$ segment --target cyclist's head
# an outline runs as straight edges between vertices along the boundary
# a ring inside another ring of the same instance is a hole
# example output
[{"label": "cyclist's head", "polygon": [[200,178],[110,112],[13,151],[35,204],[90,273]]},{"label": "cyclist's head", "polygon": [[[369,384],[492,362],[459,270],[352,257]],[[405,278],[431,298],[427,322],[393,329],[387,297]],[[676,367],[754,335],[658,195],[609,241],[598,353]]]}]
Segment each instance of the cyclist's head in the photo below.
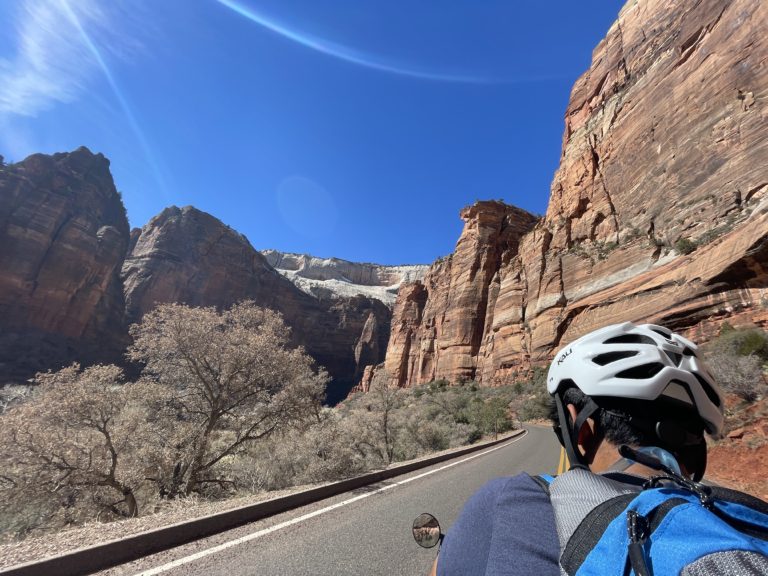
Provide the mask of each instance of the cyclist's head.
[{"label": "cyclist's head", "polygon": [[[700,356],[697,346],[686,339],[662,327],[648,324],[639,326],[628,322],[606,327],[588,334],[566,346],[557,353],[548,372],[547,387],[555,402],[553,416],[559,438],[573,464],[587,465],[576,447],[579,430],[587,418],[591,418],[604,439],[617,446],[658,446],[673,452],[684,467],[698,479],[702,478],[706,465],[705,431],[714,436],[722,435],[724,422],[722,394]],[[578,413],[576,421],[572,422],[566,407],[572,403]]]}]

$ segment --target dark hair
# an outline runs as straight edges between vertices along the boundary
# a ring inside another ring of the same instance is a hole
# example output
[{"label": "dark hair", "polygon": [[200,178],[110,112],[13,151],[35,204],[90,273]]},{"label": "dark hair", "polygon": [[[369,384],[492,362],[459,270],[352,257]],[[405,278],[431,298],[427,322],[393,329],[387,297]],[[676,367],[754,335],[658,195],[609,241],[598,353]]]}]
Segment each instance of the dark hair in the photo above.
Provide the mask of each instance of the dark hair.
[{"label": "dark hair", "polygon": [[[597,434],[615,446],[627,445],[632,446],[658,446],[671,452],[686,469],[700,478],[706,466],[706,444],[704,438],[704,424],[695,412],[690,410],[682,411],[679,404],[657,400],[649,401],[611,397],[592,397],[593,401],[601,408],[596,414]],[[699,438],[701,442],[683,447],[665,445],[653,431],[634,426],[631,422],[633,416],[639,416],[658,421],[671,420],[682,424],[688,433]],[[590,398],[571,382],[560,393],[564,405],[573,404],[579,412],[584,408]],[[554,425],[558,425],[559,421],[555,405],[553,401],[550,406],[549,416]]]},{"label": "dark hair", "polygon": [[[628,420],[631,414],[622,410],[617,406],[611,406],[610,411],[602,410],[597,414],[597,423],[598,433],[611,443],[618,446],[624,444],[635,446],[653,445],[655,440],[648,434],[631,426]],[[588,398],[580,389],[574,386],[570,386],[560,394],[564,405],[573,404],[579,412],[586,406]],[[558,416],[554,403],[551,404],[549,416],[554,425],[558,423]],[[605,402],[595,402],[602,408],[608,408]]]}]

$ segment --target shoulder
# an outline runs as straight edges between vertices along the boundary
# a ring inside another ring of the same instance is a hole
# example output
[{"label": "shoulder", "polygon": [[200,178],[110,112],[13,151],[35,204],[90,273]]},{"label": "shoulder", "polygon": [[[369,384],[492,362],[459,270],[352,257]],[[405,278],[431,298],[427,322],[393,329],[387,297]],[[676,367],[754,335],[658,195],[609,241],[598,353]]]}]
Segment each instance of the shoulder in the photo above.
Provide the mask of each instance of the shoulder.
[{"label": "shoulder", "polygon": [[543,505],[549,504],[547,495],[537,483],[526,473],[511,477],[502,477],[494,479],[488,482],[475,492],[467,501],[458,520],[450,530],[457,531],[476,524],[499,513],[500,509],[504,508],[513,501],[517,505],[540,500]]},{"label": "shoulder", "polygon": [[497,513],[500,507],[504,508],[514,501],[516,506],[531,504],[549,505],[548,497],[543,489],[527,474],[523,473],[516,476],[496,478],[483,485],[467,502],[462,512],[462,516],[478,512]]},{"label": "shoulder", "polygon": [[[438,575],[482,573],[516,574],[516,568],[534,569],[531,573],[547,574],[540,564],[541,559],[553,560],[555,569],[559,549],[552,510],[548,497],[542,488],[526,473],[511,477],[504,477],[491,480],[478,490],[467,502],[458,518],[447,534],[438,560]],[[502,570],[497,572],[497,568],[502,566]]]}]

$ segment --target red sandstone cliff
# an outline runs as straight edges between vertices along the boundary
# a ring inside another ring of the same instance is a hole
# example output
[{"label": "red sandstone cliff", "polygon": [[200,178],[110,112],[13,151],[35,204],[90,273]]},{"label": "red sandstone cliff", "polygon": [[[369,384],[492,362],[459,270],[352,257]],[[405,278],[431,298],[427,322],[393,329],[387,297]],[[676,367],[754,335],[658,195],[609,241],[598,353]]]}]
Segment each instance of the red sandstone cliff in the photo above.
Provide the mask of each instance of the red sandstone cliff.
[{"label": "red sandstone cliff", "polygon": [[[474,378],[488,384],[503,381],[534,363],[546,361],[555,348],[603,324],[628,320],[659,322],[677,330],[706,332],[712,321],[735,315],[766,320],[768,271],[768,6],[759,0],[631,1],[594,52],[591,68],[575,83],[567,109],[561,163],[555,175],[547,215],[530,232],[530,219],[498,203],[479,203],[461,213],[466,223],[453,257],[434,263],[423,282],[403,286],[397,298],[385,367],[400,386],[410,386],[437,378],[453,380]],[[517,223],[513,242],[496,231],[478,235],[477,229],[497,230],[492,223],[504,218]]]},{"label": "red sandstone cliff", "polygon": [[520,238],[534,226],[536,217],[522,210],[492,201],[478,203],[462,211],[465,227],[453,255],[433,264],[423,281],[406,284],[400,289],[393,314],[392,328],[386,360],[386,371],[401,384],[425,382],[439,378],[458,379],[474,377],[480,352],[483,347],[487,328],[492,325],[500,287],[499,269],[508,265],[518,252]]},{"label": "red sandstone cliff", "polygon": [[7,380],[30,377],[35,371],[59,366],[75,359],[85,361],[119,359],[126,335],[123,320],[123,298],[119,272],[129,241],[128,224],[120,197],[113,183],[107,158],[80,147],[76,152],[50,155],[34,154],[22,162],[0,168],[0,384]]}]

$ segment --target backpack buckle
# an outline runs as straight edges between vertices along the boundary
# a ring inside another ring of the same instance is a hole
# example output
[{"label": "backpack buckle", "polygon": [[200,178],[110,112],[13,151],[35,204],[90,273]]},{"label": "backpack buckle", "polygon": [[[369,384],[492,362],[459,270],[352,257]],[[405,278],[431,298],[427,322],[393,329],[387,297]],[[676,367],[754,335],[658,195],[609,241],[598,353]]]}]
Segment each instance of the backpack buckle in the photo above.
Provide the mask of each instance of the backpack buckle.
[{"label": "backpack buckle", "polygon": [[712,508],[715,501],[713,497],[711,488],[705,485],[691,481],[675,474],[667,474],[652,477],[643,485],[643,489],[664,487],[664,482],[674,484],[694,493],[699,499],[702,506],[708,509]]}]

